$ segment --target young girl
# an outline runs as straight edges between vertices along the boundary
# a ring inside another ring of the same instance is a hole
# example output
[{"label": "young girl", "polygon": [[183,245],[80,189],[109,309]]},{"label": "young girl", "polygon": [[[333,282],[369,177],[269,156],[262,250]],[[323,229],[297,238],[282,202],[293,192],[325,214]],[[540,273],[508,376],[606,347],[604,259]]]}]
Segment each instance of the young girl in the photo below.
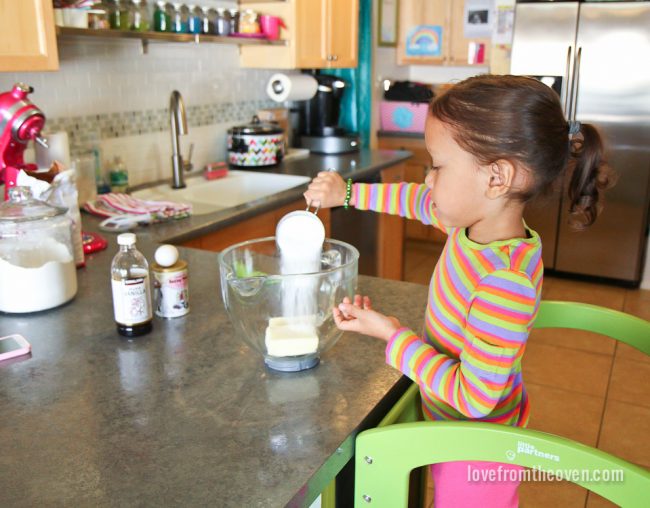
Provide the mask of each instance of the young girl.
[{"label": "young girl", "polygon": [[[333,312],[337,327],[386,340],[386,361],[420,385],[424,416],[431,420],[472,420],[526,427],[529,415],[529,402],[522,380],[521,359],[540,302],[543,272],[540,237],[523,222],[524,203],[553,186],[567,168],[571,171],[569,189],[570,206],[575,225],[583,228],[594,222],[598,212],[599,194],[609,183],[601,138],[592,125],[566,122],[556,92],[533,78],[487,75],[470,78],[458,84],[432,102],[425,130],[425,143],[433,162],[424,184],[354,184],[348,203],[359,209],[395,214],[435,226],[449,235],[431,279],[423,337],[399,324],[398,320],[373,310],[369,298],[356,295],[353,302],[346,298]],[[436,507],[489,506],[510,507],[518,505],[517,482],[503,472],[518,467],[486,462],[451,462],[432,465]],[[344,205],[348,188],[337,172],[321,172],[310,184],[304,198],[323,207]],[[502,471],[495,482],[469,482],[468,468]]]}]

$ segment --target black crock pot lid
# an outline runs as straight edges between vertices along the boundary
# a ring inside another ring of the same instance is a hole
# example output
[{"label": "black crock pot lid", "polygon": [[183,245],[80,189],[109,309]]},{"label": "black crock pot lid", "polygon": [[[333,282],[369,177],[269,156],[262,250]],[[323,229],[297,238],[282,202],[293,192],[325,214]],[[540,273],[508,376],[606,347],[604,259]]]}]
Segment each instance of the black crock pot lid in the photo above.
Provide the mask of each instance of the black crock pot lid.
[{"label": "black crock pot lid", "polygon": [[232,128],[228,130],[228,134],[265,134],[263,135],[279,134],[283,132],[277,123],[262,123],[256,114],[252,119],[251,123],[245,125],[232,127]]}]

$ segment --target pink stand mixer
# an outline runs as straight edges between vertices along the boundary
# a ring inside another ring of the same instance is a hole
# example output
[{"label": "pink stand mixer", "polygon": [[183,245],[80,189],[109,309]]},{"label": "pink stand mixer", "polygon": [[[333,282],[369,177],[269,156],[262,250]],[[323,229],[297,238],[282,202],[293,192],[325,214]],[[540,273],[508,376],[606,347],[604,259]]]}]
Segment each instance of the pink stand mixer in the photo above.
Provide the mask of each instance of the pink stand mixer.
[{"label": "pink stand mixer", "polygon": [[45,114],[26,97],[33,92],[33,88],[22,83],[16,83],[10,92],[0,93],[0,184],[3,180],[5,184],[5,201],[8,196],[8,189],[15,186],[18,173],[21,169],[27,171],[34,171],[38,167],[34,164],[25,164],[23,155],[29,141],[33,140],[47,148],[47,141],[39,135],[45,123]]}]

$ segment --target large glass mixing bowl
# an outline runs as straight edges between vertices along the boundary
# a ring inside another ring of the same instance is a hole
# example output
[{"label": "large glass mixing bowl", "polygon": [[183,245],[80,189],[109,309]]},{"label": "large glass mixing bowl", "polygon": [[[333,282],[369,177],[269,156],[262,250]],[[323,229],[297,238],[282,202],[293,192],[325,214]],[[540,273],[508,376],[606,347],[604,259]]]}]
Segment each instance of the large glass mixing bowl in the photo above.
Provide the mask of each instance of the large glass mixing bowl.
[{"label": "large glass mixing bowl", "polygon": [[357,283],[359,251],[350,244],[331,239],[325,239],[320,258],[320,269],[311,273],[283,274],[282,259],[274,237],[267,237],[236,244],[221,252],[219,260],[222,294],[224,303],[230,318],[237,331],[248,345],[263,355],[266,365],[272,369],[284,371],[298,371],[313,367],[319,363],[320,354],[335,344],[342,334],[333,321],[332,308],[346,296],[352,298],[355,293]]}]

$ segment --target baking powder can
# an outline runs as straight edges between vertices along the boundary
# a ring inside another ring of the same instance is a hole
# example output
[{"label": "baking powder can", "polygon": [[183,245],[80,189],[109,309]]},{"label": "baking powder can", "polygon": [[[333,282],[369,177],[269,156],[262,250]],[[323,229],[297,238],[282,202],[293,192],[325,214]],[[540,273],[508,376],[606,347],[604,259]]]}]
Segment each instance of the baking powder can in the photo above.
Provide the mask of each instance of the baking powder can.
[{"label": "baking powder can", "polygon": [[[160,249],[176,250],[174,246],[164,245],[157,250],[155,256],[156,262],[151,264],[151,269],[153,276],[155,314],[160,317],[165,318],[174,318],[183,316],[189,313],[189,284],[187,262],[182,260],[178,260],[177,256],[159,255]],[[168,264],[175,256],[176,258],[172,264],[168,266],[163,266]]]}]

